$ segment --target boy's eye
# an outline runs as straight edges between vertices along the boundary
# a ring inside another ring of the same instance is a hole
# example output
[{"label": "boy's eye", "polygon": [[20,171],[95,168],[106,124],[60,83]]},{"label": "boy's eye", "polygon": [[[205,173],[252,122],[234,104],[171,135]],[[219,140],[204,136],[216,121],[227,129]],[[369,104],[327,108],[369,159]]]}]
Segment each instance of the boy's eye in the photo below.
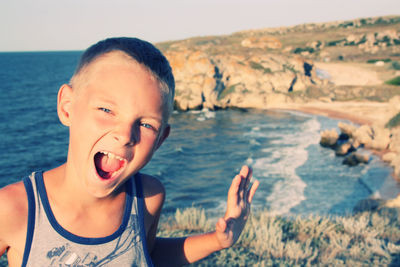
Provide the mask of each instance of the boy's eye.
[{"label": "boy's eye", "polygon": [[147,129],[151,129],[152,130],[157,131],[157,129],[155,127],[148,123],[141,123],[140,125],[145,128]]},{"label": "boy's eye", "polygon": [[152,125],[151,125],[147,123],[141,123],[141,126],[146,128],[151,129],[153,128]]},{"label": "boy's eye", "polygon": [[106,113],[112,113],[111,110],[106,108],[101,107],[97,109],[100,110]]}]

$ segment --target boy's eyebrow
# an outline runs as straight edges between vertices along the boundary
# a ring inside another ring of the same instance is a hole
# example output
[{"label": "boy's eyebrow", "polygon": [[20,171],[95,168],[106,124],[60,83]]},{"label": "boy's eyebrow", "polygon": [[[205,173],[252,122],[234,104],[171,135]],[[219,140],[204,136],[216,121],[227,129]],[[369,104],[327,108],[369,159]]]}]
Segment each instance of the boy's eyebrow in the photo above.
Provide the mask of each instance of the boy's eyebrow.
[{"label": "boy's eyebrow", "polygon": [[114,102],[116,101],[111,100],[109,100],[111,99],[104,96],[94,96],[92,99],[92,101],[99,101],[103,102],[113,105],[117,104]]},{"label": "boy's eyebrow", "polygon": [[[97,101],[103,102],[112,106],[116,106],[116,102],[104,96],[95,96],[92,100],[92,102],[99,102]],[[158,121],[161,122],[163,121],[163,117],[162,116],[150,115],[149,115],[145,117],[148,118],[150,118]]]}]

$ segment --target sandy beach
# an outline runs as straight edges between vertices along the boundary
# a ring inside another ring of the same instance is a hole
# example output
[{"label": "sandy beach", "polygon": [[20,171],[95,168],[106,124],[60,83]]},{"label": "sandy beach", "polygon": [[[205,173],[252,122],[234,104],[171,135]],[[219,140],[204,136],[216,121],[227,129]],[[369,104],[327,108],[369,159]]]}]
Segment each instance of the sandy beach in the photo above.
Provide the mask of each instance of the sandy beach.
[{"label": "sandy beach", "polygon": [[312,114],[316,114],[338,119],[345,119],[359,125],[367,124],[370,125],[376,124],[383,127],[389,119],[393,117],[396,113],[395,103],[367,102],[310,102],[301,104],[296,103],[284,105],[279,109],[295,110]]}]

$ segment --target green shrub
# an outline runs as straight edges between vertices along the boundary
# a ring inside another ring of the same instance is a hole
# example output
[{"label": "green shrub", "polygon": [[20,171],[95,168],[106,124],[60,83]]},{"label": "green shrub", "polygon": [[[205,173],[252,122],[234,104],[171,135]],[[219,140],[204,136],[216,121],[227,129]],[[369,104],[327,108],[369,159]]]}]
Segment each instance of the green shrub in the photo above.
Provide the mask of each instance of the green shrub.
[{"label": "green shrub", "polygon": [[261,64],[253,61],[250,61],[249,63],[251,68],[258,70],[263,70],[264,68]]},{"label": "green shrub", "polygon": [[264,74],[267,73],[271,73],[271,69],[269,68],[265,68],[262,64],[252,61],[249,62],[251,68],[258,70],[260,70],[264,72]]},{"label": "green shrub", "polygon": [[311,47],[305,47],[303,48],[300,47],[296,48],[293,52],[293,53],[298,54],[303,53],[301,52],[305,52],[314,53],[315,51],[315,49]]},{"label": "green shrub", "polygon": [[398,76],[394,78],[384,82],[386,83],[386,84],[399,86],[400,84],[400,76]]},{"label": "green shrub", "polygon": [[393,61],[392,64],[392,68],[396,70],[400,70],[400,62],[398,61]]},{"label": "green shrub", "polygon": [[386,63],[391,61],[391,59],[389,58],[386,58],[382,59],[371,59],[367,60],[368,65],[369,64],[373,64],[379,61],[382,61]]},{"label": "green shrub", "polygon": [[232,85],[223,89],[219,94],[217,98],[219,99],[217,100],[220,100],[227,96],[228,95],[235,92],[236,88],[236,86],[240,84],[241,83],[237,83],[237,84]]},{"label": "green shrub", "polygon": [[357,44],[353,41],[349,42],[347,42],[343,45],[348,46],[354,46]]},{"label": "green shrub", "polygon": [[327,46],[335,46],[347,40],[345,39],[341,39],[339,40],[329,41],[327,44]]},{"label": "green shrub", "polygon": [[395,115],[395,116],[391,118],[385,126],[387,128],[392,128],[400,126],[400,112]]},{"label": "green shrub", "polygon": [[367,20],[365,19],[360,19],[360,22],[362,26],[366,25],[367,24]]},{"label": "green shrub", "polygon": [[338,28],[339,27],[345,28],[354,26],[354,23],[350,21],[351,22],[346,22],[339,24]]}]

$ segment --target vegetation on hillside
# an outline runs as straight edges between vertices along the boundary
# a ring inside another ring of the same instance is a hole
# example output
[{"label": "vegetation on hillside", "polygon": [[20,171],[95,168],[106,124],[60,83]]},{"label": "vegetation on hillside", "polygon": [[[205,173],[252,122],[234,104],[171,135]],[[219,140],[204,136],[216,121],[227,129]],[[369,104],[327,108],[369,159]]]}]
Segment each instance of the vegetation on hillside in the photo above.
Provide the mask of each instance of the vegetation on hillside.
[{"label": "vegetation on hillside", "polygon": [[[279,54],[283,53],[302,54],[314,60],[323,60],[327,53],[332,61],[341,60],[357,62],[365,62],[368,60],[379,57],[394,60],[400,60],[400,53],[394,52],[393,48],[400,45],[400,39],[395,37],[391,37],[384,34],[384,32],[393,30],[400,31],[400,16],[386,16],[384,17],[363,18],[353,20],[332,22],[303,24],[290,27],[267,28],[263,29],[241,31],[229,35],[196,37],[184,40],[164,42],[156,45],[164,52],[168,50],[192,49],[201,50],[210,55],[225,54],[228,50],[230,54],[240,54],[249,57],[266,52]],[[264,47],[247,47],[241,44],[247,38],[258,40],[267,37],[275,38],[282,44],[280,48]],[[366,52],[366,51],[357,47],[372,41],[368,39],[372,35],[375,39],[375,46],[380,46],[379,50]]]},{"label": "vegetation on hillside", "polygon": [[392,128],[399,127],[400,127],[400,112],[395,115],[395,116],[391,118],[385,126],[390,129]]},{"label": "vegetation on hillside", "polygon": [[400,86],[400,76],[398,76],[396,77],[391,79],[385,82],[386,84]]},{"label": "vegetation on hillside", "polygon": [[[270,216],[267,211],[254,212],[237,244],[230,248],[213,254],[201,261],[190,266],[339,266],[400,266],[400,224],[398,210],[385,208],[378,211],[359,213],[353,216],[335,217],[310,216],[306,217],[290,217]],[[175,215],[162,225],[158,234],[165,237],[176,236],[182,236],[209,231],[215,226],[206,218],[204,210],[192,207],[182,211],[178,210]]]}]

